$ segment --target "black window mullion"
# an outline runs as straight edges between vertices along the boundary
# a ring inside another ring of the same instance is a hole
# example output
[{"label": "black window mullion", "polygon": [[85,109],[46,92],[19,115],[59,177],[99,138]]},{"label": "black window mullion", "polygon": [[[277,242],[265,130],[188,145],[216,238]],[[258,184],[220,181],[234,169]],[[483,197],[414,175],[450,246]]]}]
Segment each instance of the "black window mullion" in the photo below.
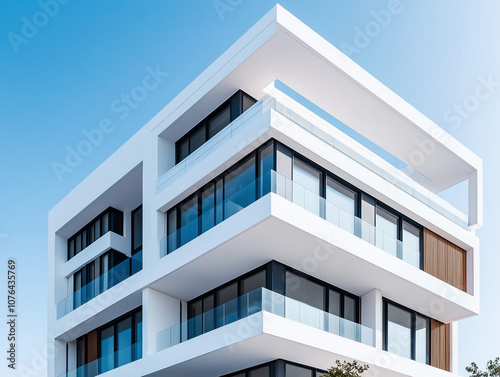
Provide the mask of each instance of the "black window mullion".
[{"label": "black window mullion", "polygon": [[411,332],[411,340],[410,338],[411,346],[411,359],[414,360],[416,359],[416,315],[414,311],[411,315],[412,315]]}]

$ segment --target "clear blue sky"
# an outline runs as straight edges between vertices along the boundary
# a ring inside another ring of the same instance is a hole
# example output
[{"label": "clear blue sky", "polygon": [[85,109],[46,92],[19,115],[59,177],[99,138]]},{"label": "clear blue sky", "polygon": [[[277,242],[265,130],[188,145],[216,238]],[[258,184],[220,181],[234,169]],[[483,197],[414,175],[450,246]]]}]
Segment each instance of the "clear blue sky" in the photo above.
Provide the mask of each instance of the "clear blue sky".
[{"label": "clear blue sky", "polygon": [[[46,353],[47,213],[62,198],[139,129],[273,6],[274,0],[125,1],[111,0],[69,1],[57,7],[41,5],[53,4],[55,0],[29,1],[0,1],[0,253],[0,281],[5,281],[7,259],[16,258],[18,266],[19,364],[37,373],[7,374],[14,376],[45,376],[44,357]],[[464,367],[474,360],[483,367],[487,359],[500,356],[499,251],[499,222],[494,214],[500,213],[498,169],[500,130],[500,74],[500,1],[427,0],[403,0],[394,8],[390,0],[357,1],[283,0],[281,4],[338,48],[350,46],[353,60],[483,158],[485,171],[485,226],[478,233],[481,239],[481,316],[460,322],[460,369],[465,376]],[[53,169],[54,162],[64,163],[67,147],[74,148],[83,137],[82,132],[96,128],[102,118],[111,118],[116,128],[69,172],[58,179]],[[148,66],[168,72],[169,76],[122,119],[110,106],[142,81]],[[471,98],[482,81],[491,81],[489,95],[475,102]],[[367,29],[372,35],[363,41],[356,39],[358,31]],[[375,14],[388,9],[393,11],[390,18],[381,19]],[[470,111],[457,112],[454,106],[465,102]],[[6,365],[2,357],[0,374],[5,375]],[[219,14],[215,4],[228,4]],[[0,337],[3,350],[7,337]],[[7,326],[3,325],[0,334],[6,334]],[[447,198],[456,200],[452,191]]]}]

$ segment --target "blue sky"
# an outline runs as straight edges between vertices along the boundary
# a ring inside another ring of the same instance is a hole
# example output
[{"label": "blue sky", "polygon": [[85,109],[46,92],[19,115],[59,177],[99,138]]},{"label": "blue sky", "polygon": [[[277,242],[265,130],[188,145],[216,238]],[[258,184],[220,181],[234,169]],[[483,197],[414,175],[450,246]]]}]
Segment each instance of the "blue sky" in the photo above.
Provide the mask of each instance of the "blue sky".
[{"label": "blue sky", "polygon": [[[0,277],[4,282],[7,260],[15,257],[18,266],[19,362],[26,371],[11,376],[45,376],[44,367],[46,354],[47,212],[62,198],[139,129],[273,6],[276,0],[120,1],[75,0],[9,1],[0,1],[0,263]],[[497,215],[500,205],[496,197],[500,187],[497,173],[500,108],[500,3],[495,1],[427,0],[320,1],[282,0],[282,5],[334,45],[349,52],[352,59],[481,157],[485,167],[485,226],[477,232],[481,239],[481,316],[460,322],[460,371],[473,360],[484,366],[486,360],[500,355],[499,250]],[[97,128],[103,119],[110,119],[114,127],[87,155],[59,176],[54,171],[54,163],[64,164],[68,150],[75,149],[87,131]],[[147,92],[144,98],[128,105],[128,114],[116,112],[112,107],[143,80],[149,68],[169,73],[157,87]],[[479,85],[486,85],[489,95],[475,102],[471,99]],[[448,192],[447,198],[452,201],[460,199],[460,190]],[[360,39],[359,30],[371,32],[371,37]],[[384,9],[391,17],[379,18]],[[0,367],[4,376],[5,361]]]}]

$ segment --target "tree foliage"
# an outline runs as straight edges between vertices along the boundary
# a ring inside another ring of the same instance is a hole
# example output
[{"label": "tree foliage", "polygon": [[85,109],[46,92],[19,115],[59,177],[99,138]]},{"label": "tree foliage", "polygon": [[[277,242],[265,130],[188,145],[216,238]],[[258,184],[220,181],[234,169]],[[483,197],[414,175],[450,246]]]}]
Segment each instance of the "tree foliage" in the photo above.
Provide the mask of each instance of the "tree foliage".
[{"label": "tree foliage", "polygon": [[500,377],[500,357],[498,357],[494,360],[488,360],[486,367],[486,371],[480,371],[476,363],[472,362],[470,366],[466,367],[466,371],[470,374],[470,377]]},{"label": "tree foliage", "polygon": [[342,363],[338,360],[336,360],[336,366],[329,369],[326,373],[321,376],[324,377],[361,377],[362,373],[368,370],[369,366],[360,364],[355,360],[352,362],[343,361]]}]

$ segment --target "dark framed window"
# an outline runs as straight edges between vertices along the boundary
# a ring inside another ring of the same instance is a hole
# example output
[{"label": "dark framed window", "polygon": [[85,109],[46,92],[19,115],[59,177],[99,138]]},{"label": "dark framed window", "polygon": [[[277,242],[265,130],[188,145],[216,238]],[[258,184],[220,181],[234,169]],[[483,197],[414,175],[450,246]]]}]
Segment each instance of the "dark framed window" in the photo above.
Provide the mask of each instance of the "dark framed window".
[{"label": "dark framed window", "polygon": [[271,186],[271,171],[274,167],[274,141],[271,140],[242,159],[232,167],[187,198],[166,212],[167,228],[167,254],[185,244],[213,227],[217,224],[235,214],[252,203],[260,197],[270,192]]},{"label": "dark framed window", "polygon": [[256,366],[240,371],[223,376],[224,377],[319,377],[323,375],[325,371],[317,368],[304,365],[279,359],[268,363]]},{"label": "dark framed window", "polygon": [[423,255],[422,251],[423,247],[422,227],[413,221],[382,203],[377,201],[375,212],[375,242],[376,246],[405,261],[421,269],[423,265]]},{"label": "dark framed window", "polygon": [[68,239],[67,256],[68,260],[72,258],[94,242],[103,235],[108,232],[111,231],[123,236],[123,212],[110,207],[103,212],[86,225],[71,237]]},{"label": "dark framed window", "polygon": [[142,205],[141,205],[134,210],[133,210],[131,215],[132,221],[132,246],[131,250],[133,255],[142,249],[143,237],[143,216]]},{"label": "dark framed window", "polygon": [[405,307],[388,300],[384,299],[384,314],[383,340],[384,350],[404,357],[428,364],[430,363],[430,318]]},{"label": "dark framed window", "polygon": [[239,89],[237,92],[183,136],[175,143],[175,148],[176,164],[180,162],[203,145],[207,141],[215,136],[234,120],[254,104],[257,101]]}]

